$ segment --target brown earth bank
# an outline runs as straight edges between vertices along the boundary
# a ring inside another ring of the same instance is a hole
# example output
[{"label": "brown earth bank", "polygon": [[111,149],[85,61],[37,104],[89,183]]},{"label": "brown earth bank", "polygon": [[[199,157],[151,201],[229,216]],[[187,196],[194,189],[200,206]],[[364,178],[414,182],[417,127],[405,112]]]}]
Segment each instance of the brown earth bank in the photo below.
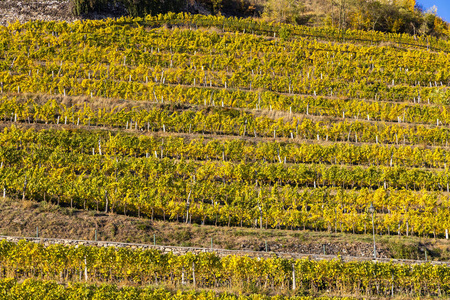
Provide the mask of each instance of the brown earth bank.
[{"label": "brown earth bank", "polygon": [[[97,231],[97,238],[101,241],[106,241],[153,244],[162,245],[210,248],[212,240],[214,248],[261,251],[269,251],[308,254],[322,254],[335,255],[369,257],[373,256],[373,237],[369,235],[356,235],[341,233],[287,230],[207,226],[209,225],[186,224],[173,221],[162,221],[143,218],[60,207],[48,202],[25,201],[0,198],[0,235],[31,237],[35,236],[51,238],[94,240]],[[450,260],[450,243],[446,240],[413,237],[381,236],[377,235],[377,257],[382,258],[413,259],[425,259],[425,251],[429,260]]]}]

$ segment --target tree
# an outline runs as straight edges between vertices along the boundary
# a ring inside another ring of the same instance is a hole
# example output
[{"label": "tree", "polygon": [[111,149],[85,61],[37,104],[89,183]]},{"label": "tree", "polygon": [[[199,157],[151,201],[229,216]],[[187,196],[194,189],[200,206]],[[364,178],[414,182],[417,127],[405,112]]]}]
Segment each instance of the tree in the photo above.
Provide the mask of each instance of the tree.
[{"label": "tree", "polygon": [[297,19],[303,11],[304,7],[300,0],[268,0],[264,8],[263,16],[271,20],[278,22],[297,23]]}]

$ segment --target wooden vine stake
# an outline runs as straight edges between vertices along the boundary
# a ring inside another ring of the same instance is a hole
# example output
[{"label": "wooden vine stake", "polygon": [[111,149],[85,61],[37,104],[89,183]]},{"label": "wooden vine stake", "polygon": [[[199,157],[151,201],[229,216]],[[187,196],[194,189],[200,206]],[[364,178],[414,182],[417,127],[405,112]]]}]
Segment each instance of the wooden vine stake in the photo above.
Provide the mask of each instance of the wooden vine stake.
[{"label": "wooden vine stake", "polygon": [[191,191],[190,189],[190,192],[189,192],[186,204],[186,223],[190,222],[189,221],[189,214],[190,202],[190,198],[192,189]]},{"label": "wooden vine stake", "polygon": [[196,263],[192,262],[192,274],[193,282],[193,286],[196,287],[196,283],[195,270],[195,264]]},{"label": "wooden vine stake", "polygon": [[108,193],[109,192],[105,191],[105,213],[108,213],[108,208],[109,202],[108,197]]},{"label": "wooden vine stake", "polygon": [[186,284],[185,279],[185,269],[183,265],[182,270],[182,285],[185,285]]},{"label": "wooden vine stake", "polygon": [[292,264],[292,278],[293,282],[292,287],[293,290],[296,290],[296,279],[295,268],[295,264]]},{"label": "wooden vine stake", "polygon": [[87,262],[86,257],[85,255],[84,262],[85,266],[84,271],[84,273],[85,281],[89,280],[88,279],[87,266]]}]

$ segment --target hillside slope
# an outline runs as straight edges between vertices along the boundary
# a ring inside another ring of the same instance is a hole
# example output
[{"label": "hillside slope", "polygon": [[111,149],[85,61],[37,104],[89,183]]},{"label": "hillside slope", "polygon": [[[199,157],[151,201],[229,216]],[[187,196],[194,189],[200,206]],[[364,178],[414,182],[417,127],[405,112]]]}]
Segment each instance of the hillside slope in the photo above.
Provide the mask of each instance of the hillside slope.
[{"label": "hillside slope", "polygon": [[[207,246],[211,237],[223,248],[253,248],[260,251],[264,244],[281,250],[320,252],[324,242],[334,254],[344,251],[363,255],[440,259],[448,258],[450,133],[449,92],[450,79],[449,62],[450,42],[430,36],[419,36],[270,23],[259,20],[169,13],[165,15],[75,22],[42,22],[16,23],[0,28],[0,187],[6,200],[0,205],[3,234],[30,235],[39,227],[42,234],[92,239],[96,227],[99,238],[151,242],[155,232],[160,243]],[[439,296],[450,291],[447,278],[450,269],[444,264],[431,267],[423,263],[414,268],[389,264],[330,261],[316,262],[275,258],[260,260],[236,257],[220,258],[198,253],[175,257],[157,252],[122,252],[116,249],[45,247],[28,243],[2,243],[4,272],[17,279],[34,278],[39,274],[61,282],[83,281],[82,272],[94,283],[161,284],[183,288],[187,283],[221,291],[291,295],[295,293],[370,296],[384,297],[390,295]],[[49,267],[46,257],[61,256],[57,269]],[[379,247],[372,253],[371,238]],[[131,262],[149,259],[138,266]],[[17,250],[17,259],[7,253]],[[37,255],[27,258],[28,249]],[[43,266],[36,271],[31,265]]]}]

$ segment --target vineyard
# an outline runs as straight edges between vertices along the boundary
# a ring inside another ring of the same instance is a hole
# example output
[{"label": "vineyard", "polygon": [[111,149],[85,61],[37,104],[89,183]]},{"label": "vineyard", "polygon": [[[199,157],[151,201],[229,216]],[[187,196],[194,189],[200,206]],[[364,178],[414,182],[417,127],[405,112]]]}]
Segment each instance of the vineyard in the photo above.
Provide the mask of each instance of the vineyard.
[{"label": "vineyard", "polygon": [[[170,13],[156,16],[68,22],[45,21],[17,22],[0,28],[0,195],[5,200],[50,202],[61,207],[199,226],[238,227],[261,229],[315,231],[353,235],[380,235],[448,240],[450,225],[450,89],[450,42],[432,37],[298,26],[245,19]],[[0,294],[10,298],[38,297],[37,291],[75,300],[80,293],[92,298],[175,299],[268,299],[272,297],[335,296],[446,296],[450,291],[448,266],[427,264],[405,265],[394,263],[293,260],[278,258],[262,259],[201,253],[177,256],[156,251],[88,247],[44,246],[32,243],[12,243],[0,242]]]},{"label": "vineyard", "polygon": [[[406,294],[411,296],[424,294],[440,296],[447,295],[450,289],[448,282],[449,270],[448,265],[417,264],[412,266],[401,264],[378,262],[345,262],[338,260],[287,259],[274,257],[265,259],[234,255],[220,257],[212,252],[189,253],[184,255],[175,255],[170,252],[166,254],[154,249],[132,249],[111,247],[69,246],[56,244],[47,246],[30,242],[13,243],[2,240],[0,246],[1,273],[8,278],[13,277],[17,279],[35,277],[51,280],[74,282],[81,289],[86,288],[79,284],[92,278],[103,283],[118,282],[127,282],[140,285],[144,284],[167,285],[178,287],[188,286],[196,288],[236,289],[245,290],[270,290],[276,293],[287,289],[311,291],[315,293],[326,290],[331,293],[392,296],[396,294]],[[14,284],[12,279],[3,279],[3,285]],[[23,286],[19,285],[16,290],[21,291]],[[146,292],[131,289],[132,292]],[[33,284],[46,284],[39,281]],[[52,289],[59,288],[53,284]],[[114,291],[114,285],[110,289]]]}]

